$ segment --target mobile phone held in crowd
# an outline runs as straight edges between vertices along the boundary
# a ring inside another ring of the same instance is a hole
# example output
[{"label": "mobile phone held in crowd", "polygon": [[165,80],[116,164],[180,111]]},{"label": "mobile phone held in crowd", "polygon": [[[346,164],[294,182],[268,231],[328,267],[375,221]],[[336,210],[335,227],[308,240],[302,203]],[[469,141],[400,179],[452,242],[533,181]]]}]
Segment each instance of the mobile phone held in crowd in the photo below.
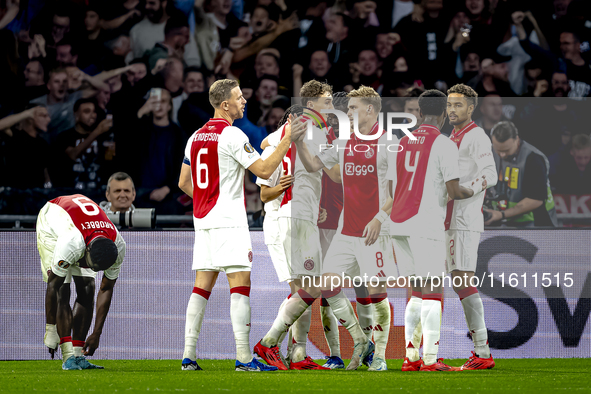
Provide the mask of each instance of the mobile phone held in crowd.
[{"label": "mobile phone held in crowd", "polygon": [[156,111],[160,109],[160,104],[162,92],[162,89],[160,88],[152,88],[150,91],[150,98],[155,97],[157,98],[157,103],[155,109]]}]

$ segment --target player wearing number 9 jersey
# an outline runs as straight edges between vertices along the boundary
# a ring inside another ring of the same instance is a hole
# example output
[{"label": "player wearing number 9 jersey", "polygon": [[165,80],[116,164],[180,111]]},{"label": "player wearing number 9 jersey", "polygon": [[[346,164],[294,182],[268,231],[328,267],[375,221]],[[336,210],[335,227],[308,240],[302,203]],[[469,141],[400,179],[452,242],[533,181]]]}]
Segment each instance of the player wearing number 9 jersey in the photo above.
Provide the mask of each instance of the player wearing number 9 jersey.
[{"label": "player wearing number 9 jersey", "polygon": [[193,209],[195,233],[193,268],[196,272],[194,287],[187,308],[185,332],[185,347],[181,370],[201,370],[196,361],[196,345],[208,299],[220,272],[225,272],[229,282],[231,297],[231,318],[236,344],[237,357],[235,369],[241,371],[277,370],[258,362],[251,354],[249,344],[250,322],[250,274],[253,257],[245,207],[244,188],[244,176],[246,168],[259,177],[267,179],[276,169],[291,143],[291,126],[287,127],[285,136],[275,151],[264,161],[250,144],[247,136],[239,129],[232,126],[234,120],[242,118],[246,102],[236,80],[217,80],[210,88],[209,99],[215,110],[214,117],[192,135],[187,144],[178,187],[193,198]]},{"label": "player wearing number 9 jersey", "polygon": [[[442,288],[432,285],[431,278],[444,275],[445,267],[444,222],[447,199],[464,199],[473,196],[473,190],[459,186],[458,151],[456,145],[439,131],[445,121],[446,95],[436,90],[428,90],[419,96],[419,105],[423,124],[412,133],[414,140],[406,136],[400,140],[401,151],[391,155],[387,178],[391,180],[391,189],[394,201],[391,216],[392,221],[390,230],[393,237],[394,250],[400,275],[412,278],[420,277],[422,283],[414,282],[412,295],[405,312],[405,327],[406,357],[401,370],[442,371],[456,370],[437,359],[440,331]],[[418,353],[421,335],[415,331],[420,324],[423,331],[424,360],[420,361]]]},{"label": "player wearing number 9 jersey", "polygon": [[[41,210],[38,216],[36,229],[38,250],[40,255],[43,280],[47,282],[46,299],[46,332],[44,341],[52,357],[59,343],[62,353],[63,363],[62,368],[66,370],[98,368],[87,361],[82,354],[83,348],[87,350],[85,355],[92,355],[99,345],[99,340],[111,301],[113,287],[118,277],[125,253],[125,243],[115,227],[101,208],[90,199],[80,194],[59,197],[48,202]],[[94,283],[95,271],[105,270],[97,300],[97,315],[93,334],[86,339],[86,335],[92,321],[94,298]],[[77,296],[73,321],[78,323],[72,327],[72,311],[69,304],[72,276],[76,285]]]}]

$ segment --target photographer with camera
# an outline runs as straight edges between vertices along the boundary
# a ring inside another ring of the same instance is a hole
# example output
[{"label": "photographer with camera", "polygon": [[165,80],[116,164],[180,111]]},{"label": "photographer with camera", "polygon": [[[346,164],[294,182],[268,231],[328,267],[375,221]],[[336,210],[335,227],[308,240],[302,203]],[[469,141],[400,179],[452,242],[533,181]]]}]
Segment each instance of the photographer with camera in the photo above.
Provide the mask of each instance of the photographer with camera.
[{"label": "photographer with camera", "polygon": [[106,195],[107,201],[100,202],[100,207],[106,212],[111,212],[115,213],[120,212],[132,212],[136,209],[133,204],[136,196],[136,192],[134,183],[131,177],[126,172],[117,172],[111,175],[107,183]]},{"label": "photographer with camera", "polygon": [[500,222],[511,227],[558,226],[555,207],[548,176],[549,172],[549,162],[546,156],[536,148],[519,137],[517,128],[512,122],[504,121],[497,124],[491,131],[494,157],[499,177],[499,181],[496,186],[498,197],[492,204],[495,210],[485,209],[484,214],[487,219],[485,225]]}]

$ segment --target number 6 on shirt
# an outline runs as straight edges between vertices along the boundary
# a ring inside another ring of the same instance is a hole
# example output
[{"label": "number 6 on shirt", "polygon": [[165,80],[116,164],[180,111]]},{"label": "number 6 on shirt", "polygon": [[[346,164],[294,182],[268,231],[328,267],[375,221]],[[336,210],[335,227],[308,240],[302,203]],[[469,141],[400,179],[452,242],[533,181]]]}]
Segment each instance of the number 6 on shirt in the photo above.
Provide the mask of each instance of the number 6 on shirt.
[{"label": "number 6 on shirt", "polygon": [[[197,156],[197,163],[196,167],[197,177],[196,175],[197,181],[197,186],[201,189],[206,189],[209,183],[208,173],[208,169],[207,164],[203,162],[202,164],[201,160],[201,156],[205,154],[207,154],[208,150],[207,148],[201,148]],[[205,182],[202,182],[202,177],[200,172],[205,171]]]}]

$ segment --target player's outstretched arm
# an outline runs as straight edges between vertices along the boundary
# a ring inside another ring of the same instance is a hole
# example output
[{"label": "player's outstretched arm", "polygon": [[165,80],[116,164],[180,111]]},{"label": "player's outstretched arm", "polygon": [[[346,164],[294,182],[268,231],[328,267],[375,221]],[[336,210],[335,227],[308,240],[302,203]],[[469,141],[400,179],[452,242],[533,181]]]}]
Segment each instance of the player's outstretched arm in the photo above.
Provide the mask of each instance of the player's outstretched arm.
[{"label": "player's outstretched arm", "polygon": [[84,355],[92,356],[97,348],[99,347],[100,336],[102,333],[103,328],[110,306],[112,298],[113,290],[116,280],[109,279],[105,276],[103,276],[100,289],[97,298],[95,327],[92,334],[87,338],[83,348],[85,352]]},{"label": "player's outstretched arm", "polygon": [[180,189],[190,197],[193,198],[193,187],[191,177],[191,172],[190,165],[183,163],[181,169],[179,180],[179,184],[178,185]]}]

